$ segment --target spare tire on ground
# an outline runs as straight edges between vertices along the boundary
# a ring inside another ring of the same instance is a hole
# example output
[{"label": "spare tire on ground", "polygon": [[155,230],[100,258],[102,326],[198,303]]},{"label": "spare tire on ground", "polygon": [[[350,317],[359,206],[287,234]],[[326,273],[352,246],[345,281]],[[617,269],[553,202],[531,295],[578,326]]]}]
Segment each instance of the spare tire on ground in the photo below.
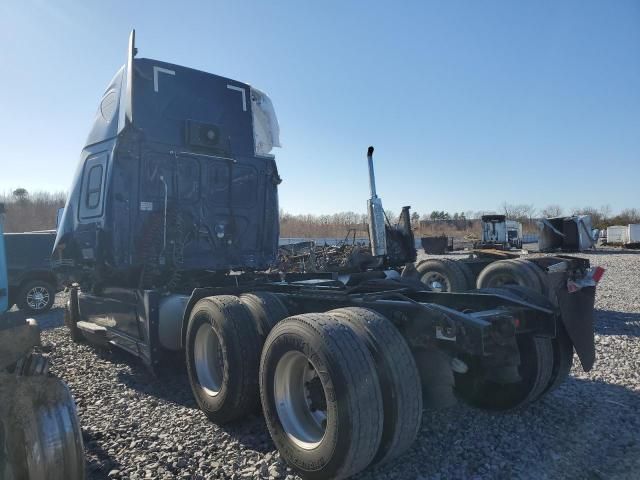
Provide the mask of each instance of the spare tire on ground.
[{"label": "spare tire on ground", "polygon": [[82,435],[74,401],[66,385],[56,377],[39,375],[33,376],[20,376],[0,374],[0,424],[2,431],[0,438],[0,451],[4,454],[0,461],[0,476],[5,480],[36,479],[67,480],[81,480],[85,478],[84,470],[85,464]]}]

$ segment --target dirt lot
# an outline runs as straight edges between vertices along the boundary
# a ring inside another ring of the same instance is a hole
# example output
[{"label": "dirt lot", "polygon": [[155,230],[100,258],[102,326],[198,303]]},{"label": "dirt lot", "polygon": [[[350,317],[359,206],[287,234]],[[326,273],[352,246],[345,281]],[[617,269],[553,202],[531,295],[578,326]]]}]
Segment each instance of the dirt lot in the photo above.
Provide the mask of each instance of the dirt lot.
[{"label": "dirt lot", "polygon": [[[520,413],[491,414],[472,409],[462,404],[441,411],[426,411],[418,440],[407,454],[390,464],[366,471],[357,478],[435,479],[446,478],[638,478],[640,464],[640,255],[619,250],[586,255],[592,262],[608,269],[597,293],[597,362],[593,371],[585,373],[576,365],[569,380],[556,391]],[[62,305],[65,300],[61,296],[52,311],[38,319],[44,329],[43,342],[53,344],[53,371],[67,381],[76,399],[83,429],[89,478],[295,478],[281,461],[271,442],[261,415],[255,415],[233,426],[220,427],[210,423],[196,407],[181,362],[177,360],[159,377],[152,377],[137,360],[121,352],[99,350],[71,342],[62,325]]]}]

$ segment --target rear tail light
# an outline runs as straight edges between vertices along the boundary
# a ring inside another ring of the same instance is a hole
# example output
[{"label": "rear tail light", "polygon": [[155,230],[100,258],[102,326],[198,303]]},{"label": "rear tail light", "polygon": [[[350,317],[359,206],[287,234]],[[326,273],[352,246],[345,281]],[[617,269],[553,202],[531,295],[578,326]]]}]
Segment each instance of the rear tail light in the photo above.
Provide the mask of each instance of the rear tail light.
[{"label": "rear tail light", "polygon": [[599,266],[593,270],[592,276],[593,280],[597,283],[600,281],[604,274],[605,270],[603,267]]}]

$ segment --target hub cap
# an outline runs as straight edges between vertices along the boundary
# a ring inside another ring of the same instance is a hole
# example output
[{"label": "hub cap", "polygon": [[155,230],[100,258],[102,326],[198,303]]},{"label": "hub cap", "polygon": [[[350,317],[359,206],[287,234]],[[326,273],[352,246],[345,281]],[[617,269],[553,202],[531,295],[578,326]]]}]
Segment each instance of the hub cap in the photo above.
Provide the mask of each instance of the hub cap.
[{"label": "hub cap", "polygon": [[36,286],[29,290],[27,294],[27,304],[31,309],[36,310],[40,310],[44,309],[49,302],[50,298],[49,291],[45,288],[40,286]]},{"label": "hub cap", "polygon": [[429,272],[423,276],[422,275],[421,282],[424,283],[431,291],[440,292],[450,292],[450,286],[447,278],[441,274],[436,272]]},{"label": "hub cap", "polygon": [[218,336],[210,324],[203,324],[197,329],[194,345],[194,359],[196,374],[200,385],[206,394],[210,396],[215,396],[220,392],[224,371],[224,365],[220,340]]},{"label": "hub cap", "polygon": [[286,433],[293,442],[301,448],[308,450],[315,448],[320,444],[325,434],[327,422],[327,411],[326,398],[323,384],[313,365],[304,354],[296,351],[292,351],[285,354],[279,361],[276,367],[274,378],[274,393],[276,408],[280,421]]}]

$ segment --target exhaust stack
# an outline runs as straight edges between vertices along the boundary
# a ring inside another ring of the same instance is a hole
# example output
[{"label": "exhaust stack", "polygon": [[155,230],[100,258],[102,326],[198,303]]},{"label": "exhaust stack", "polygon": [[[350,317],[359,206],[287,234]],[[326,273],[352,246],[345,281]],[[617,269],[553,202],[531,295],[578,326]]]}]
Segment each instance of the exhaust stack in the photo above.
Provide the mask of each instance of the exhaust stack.
[{"label": "exhaust stack", "polygon": [[369,146],[367,153],[371,198],[367,201],[369,222],[369,232],[371,247],[371,255],[379,257],[387,255],[386,235],[384,211],[382,205],[381,199],[376,195],[375,177],[373,163],[373,158],[374,146]]}]

